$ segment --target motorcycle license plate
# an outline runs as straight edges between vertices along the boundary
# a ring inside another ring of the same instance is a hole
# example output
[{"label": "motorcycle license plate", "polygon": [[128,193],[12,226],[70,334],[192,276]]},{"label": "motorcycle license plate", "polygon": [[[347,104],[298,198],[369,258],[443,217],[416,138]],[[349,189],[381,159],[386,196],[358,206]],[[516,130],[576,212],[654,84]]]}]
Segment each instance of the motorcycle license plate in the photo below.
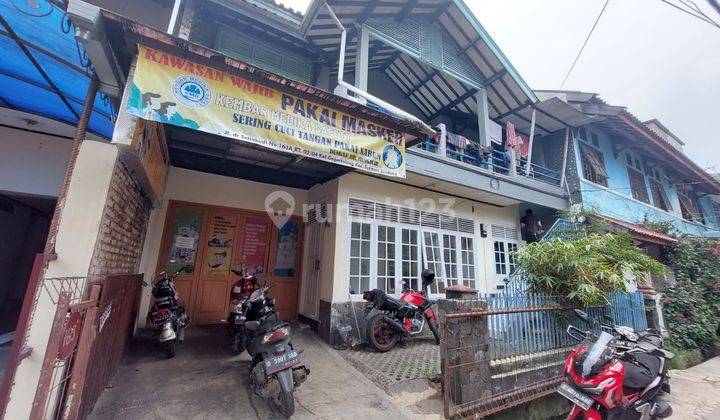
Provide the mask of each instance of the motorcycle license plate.
[{"label": "motorcycle license plate", "polygon": [[267,376],[277,372],[291,367],[298,363],[298,352],[294,350],[289,352],[288,352],[281,356],[276,356],[268,359],[264,361]]},{"label": "motorcycle license plate", "polygon": [[568,384],[563,382],[559,387],[558,392],[572,402],[580,407],[585,411],[589,410],[592,405],[594,400]]}]

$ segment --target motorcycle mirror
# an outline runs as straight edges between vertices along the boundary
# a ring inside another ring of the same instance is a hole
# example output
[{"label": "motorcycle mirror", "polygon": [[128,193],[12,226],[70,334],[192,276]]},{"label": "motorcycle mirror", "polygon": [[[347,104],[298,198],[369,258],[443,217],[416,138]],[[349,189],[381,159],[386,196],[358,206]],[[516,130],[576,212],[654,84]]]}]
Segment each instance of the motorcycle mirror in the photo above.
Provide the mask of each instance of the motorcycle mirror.
[{"label": "motorcycle mirror", "polygon": [[589,315],[585,312],[579,309],[574,309],[574,311],[575,315],[583,321],[585,322],[589,322],[591,320],[590,319]]}]

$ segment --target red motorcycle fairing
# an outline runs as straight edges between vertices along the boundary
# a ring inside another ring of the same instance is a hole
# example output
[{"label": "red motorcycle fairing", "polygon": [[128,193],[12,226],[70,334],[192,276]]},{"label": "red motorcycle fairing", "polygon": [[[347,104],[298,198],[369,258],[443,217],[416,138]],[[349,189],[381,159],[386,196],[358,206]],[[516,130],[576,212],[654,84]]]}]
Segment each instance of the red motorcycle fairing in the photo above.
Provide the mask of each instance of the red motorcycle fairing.
[{"label": "red motorcycle fairing", "polygon": [[420,293],[410,290],[407,292],[402,293],[401,298],[402,301],[413,305],[419,307],[423,305],[428,299]]},{"label": "red motorcycle fairing", "polygon": [[581,390],[590,396],[608,410],[627,404],[628,399],[623,393],[624,366],[617,360],[611,360],[602,371],[587,378],[583,378],[575,369],[575,362],[584,352],[588,350],[588,346],[581,346],[572,351],[566,360],[563,367],[563,371],[565,375],[565,381]]},{"label": "red motorcycle fairing", "polygon": [[588,411],[584,411],[580,406],[574,405],[570,413],[567,418],[567,420],[602,420],[602,416],[599,411],[592,407]]}]

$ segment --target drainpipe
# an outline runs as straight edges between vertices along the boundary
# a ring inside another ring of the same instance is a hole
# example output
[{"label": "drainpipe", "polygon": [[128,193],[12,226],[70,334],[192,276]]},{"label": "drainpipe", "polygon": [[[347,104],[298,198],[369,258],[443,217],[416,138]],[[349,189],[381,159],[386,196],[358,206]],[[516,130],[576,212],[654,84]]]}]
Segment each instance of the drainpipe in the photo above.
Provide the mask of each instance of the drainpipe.
[{"label": "drainpipe", "polygon": [[93,110],[95,97],[97,93],[99,82],[97,76],[93,75],[89,86],[87,92],[82,111],[79,117],[68,164],[67,164],[54,212],[45,246],[44,254],[55,254],[56,239],[67,194],[81,145],[84,140],[87,133],[87,126]]}]

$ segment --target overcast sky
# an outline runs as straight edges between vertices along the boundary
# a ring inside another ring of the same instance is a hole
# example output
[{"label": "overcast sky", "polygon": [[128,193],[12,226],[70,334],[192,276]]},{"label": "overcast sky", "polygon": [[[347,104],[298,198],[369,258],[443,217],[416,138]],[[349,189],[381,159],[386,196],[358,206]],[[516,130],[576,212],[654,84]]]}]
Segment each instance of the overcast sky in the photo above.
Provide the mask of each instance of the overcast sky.
[{"label": "overcast sky", "polygon": [[[625,106],[642,121],[656,117],[686,143],[685,152],[701,166],[720,171],[720,66],[720,29],[685,14],[658,0],[611,0],[564,89],[599,93],[609,104]],[[603,5],[605,0],[464,0],[532,89],[558,89],[575,56]],[[310,0],[278,0],[291,8],[304,12]],[[720,21],[720,16],[706,5],[706,0],[695,0],[715,21]]]}]

